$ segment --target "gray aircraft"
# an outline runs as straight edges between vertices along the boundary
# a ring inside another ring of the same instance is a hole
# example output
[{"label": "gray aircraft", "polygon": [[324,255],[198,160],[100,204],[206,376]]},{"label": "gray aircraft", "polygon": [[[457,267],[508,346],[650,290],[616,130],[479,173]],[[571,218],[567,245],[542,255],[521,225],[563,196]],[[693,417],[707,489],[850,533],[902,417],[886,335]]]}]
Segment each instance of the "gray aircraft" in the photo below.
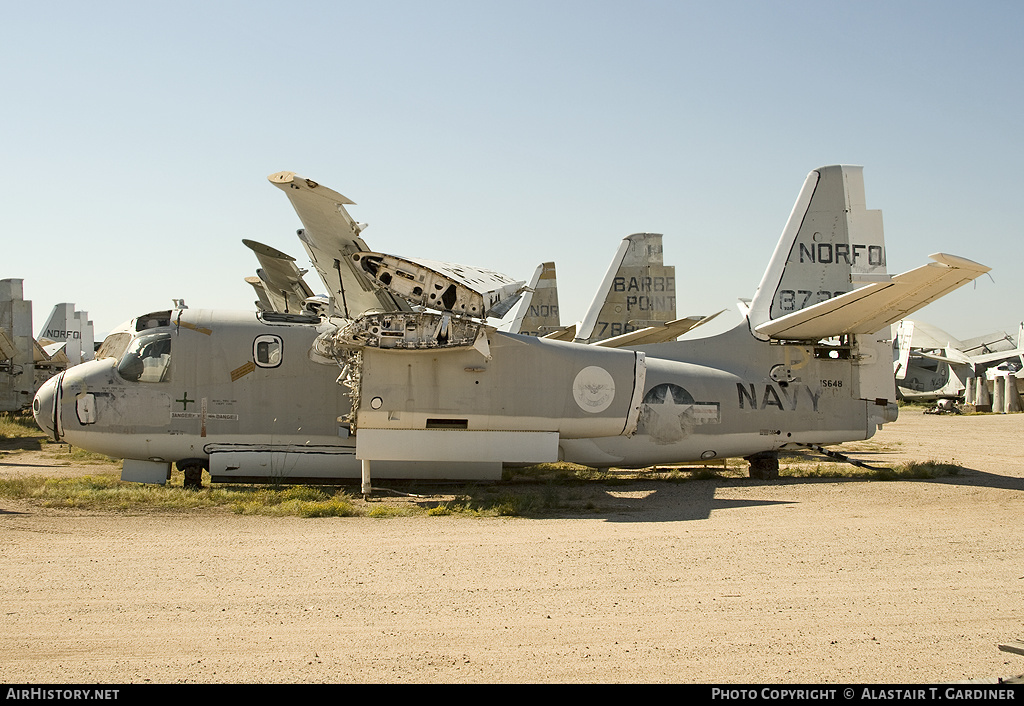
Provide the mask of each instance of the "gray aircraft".
[{"label": "gray aircraft", "polygon": [[905,319],[892,327],[894,340],[894,363],[897,392],[903,399],[919,401],[957,400],[965,397],[965,387],[973,379],[984,379],[989,372],[1001,370],[1021,378],[1024,374],[1024,324],[1015,338],[1002,331],[961,341],[937,327],[921,322]]},{"label": "gray aircraft", "polygon": [[[288,171],[268,178],[288,196],[303,225],[298,236],[328,291],[327,305],[284,314],[271,305],[252,313],[179,309],[141,315],[107,336],[95,360],[73,367],[44,385],[32,403],[36,421],[54,439],[124,459],[122,479],[165,483],[175,462],[193,486],[207,468],[213,481],[308,482],[360,477],[364,494],[371,491],[371,478],[497,479],[503,466],[563,460],[599,467],[633,467],[731,457],[750,458],[752,475],[772,475],[781,449],[865,439],[897,416],[889,325],[990,269],[960,257],[936,253],[929,264],[895,276],[887,273],[880,211],[866,210],[861,167],[828,166],[809,173],[760,284],[739,325],[724,334],[694,340],[645,343],[641,335],[622,345],[595,345],[501,332],[485,322],[510,310],[525,285],[493,271],[372,252],[359,235],[365,227],[349,217],[346,197]],[[296,274],[285,267],[284,282]]]}]

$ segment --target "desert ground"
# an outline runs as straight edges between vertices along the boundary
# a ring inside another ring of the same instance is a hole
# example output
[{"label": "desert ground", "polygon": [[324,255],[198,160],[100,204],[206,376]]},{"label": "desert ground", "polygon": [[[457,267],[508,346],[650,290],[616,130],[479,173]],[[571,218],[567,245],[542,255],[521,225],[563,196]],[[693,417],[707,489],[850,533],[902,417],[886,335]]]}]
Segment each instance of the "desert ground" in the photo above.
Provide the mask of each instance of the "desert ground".
[{"label": "desert ground", "polygon": [[[0,577],[4,594],[0,648],[7,683],[325,682],[336,683],[924,683],[993,680],[1024,674],[1024,657],[998,651],[997,644],[1024,637],[1024,458],[1020,452],[1024,415],[933,416],[906,409],[854,457],[882,466],[904,460],[954,461],[966,469],[958,475],[933,480],[789,479],[766,481],[723,479],[588,486],[590,508],[526,517],[417,516],[307,519],[235,515],[228,511],[62,511],[0,498]],[[86,473],[87,469],[46,467],[29,455],[0,456],[0,475]]]}]

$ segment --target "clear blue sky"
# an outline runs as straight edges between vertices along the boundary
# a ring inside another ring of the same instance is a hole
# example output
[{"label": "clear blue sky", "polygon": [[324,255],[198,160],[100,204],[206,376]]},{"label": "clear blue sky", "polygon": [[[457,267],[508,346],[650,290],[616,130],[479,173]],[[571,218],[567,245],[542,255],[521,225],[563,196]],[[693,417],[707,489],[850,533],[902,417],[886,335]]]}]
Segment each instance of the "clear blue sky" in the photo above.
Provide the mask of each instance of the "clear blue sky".
[{"label": "clear blue sky", "polygon": [[676,265],[679,316],[734,308],[735,299],[752,295],[807,172],[828,163],[863,164],[868,207],[883,210],[890,272],[909,270],[940,250],[990,264],[992,273],[916,315],[961,337],[1015,327],[1024,316],[1024,285],[1020,265],[1024,103],[1024,4],[1017,2],[845,2],[457,1],[269,2],[10,2],[3,2],[0,149],[5,181],[0,198],[0,277],[23,277],[39,329],[54,303],[69,301],[90,313],[98,337],[134,315],[171,307],[171,298],[184,298],[191,308],[252,308],[254,294],[244,280],[258,264],[240,239],[256,239],[306,260],[293,231],[300,225],[285,196],[265,181],[270,173],[291,169],[354,199],[353,217],[371,224],[365,238],[374,250],[485,266],[527,280],[540,260],[556,261],[563,323],[581,319],[621,237],[640,231],[664,233],[666,264]]}]

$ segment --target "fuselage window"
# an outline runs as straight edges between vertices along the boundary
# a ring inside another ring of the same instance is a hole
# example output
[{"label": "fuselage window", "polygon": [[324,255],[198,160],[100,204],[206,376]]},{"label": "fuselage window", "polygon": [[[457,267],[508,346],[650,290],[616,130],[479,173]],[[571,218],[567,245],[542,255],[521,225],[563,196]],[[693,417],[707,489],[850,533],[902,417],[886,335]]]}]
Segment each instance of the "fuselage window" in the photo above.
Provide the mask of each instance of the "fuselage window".
[{"label": "fuselage window", "polygon": [[253,353],[255,363],[260,367],[269,368],[274,368],[281,364],[283,352],[283,342],[281,338],[275,335],[262,335],[255,338]]},{"label": "fuselage window", "polygon": [[149,382],[165,382],[170,380],[171,333],[142,334],[133,340],[119,362],[118,371],[122,378],[130,381]]}]

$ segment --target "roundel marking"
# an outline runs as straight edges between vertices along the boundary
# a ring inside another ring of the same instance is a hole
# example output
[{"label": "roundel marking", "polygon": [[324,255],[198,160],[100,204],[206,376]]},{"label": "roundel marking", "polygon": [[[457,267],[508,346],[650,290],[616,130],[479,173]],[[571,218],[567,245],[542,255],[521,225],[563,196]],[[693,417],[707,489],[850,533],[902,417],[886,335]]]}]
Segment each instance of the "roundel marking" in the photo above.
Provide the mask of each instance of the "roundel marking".
[{"label": "roundel marking", "polygon": [[612,403],[615,393],[615,387],[613,377],[604,369],[597,366],[588,366],[580,371],[575,378],[573,385],[573,396],[578,406],[584,411],[590,413],[599,413],[607,409]]}]

